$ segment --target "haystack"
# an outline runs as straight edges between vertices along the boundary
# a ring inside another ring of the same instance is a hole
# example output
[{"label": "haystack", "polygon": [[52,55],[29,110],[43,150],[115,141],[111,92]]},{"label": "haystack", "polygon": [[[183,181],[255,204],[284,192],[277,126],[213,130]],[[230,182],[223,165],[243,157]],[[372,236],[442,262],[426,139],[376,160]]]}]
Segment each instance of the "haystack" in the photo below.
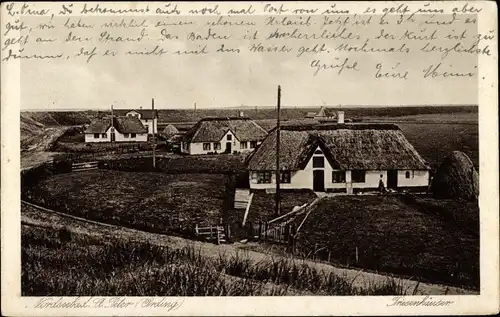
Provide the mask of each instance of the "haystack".
[{"label": "haystack", "polygon": [[458,151],[453,151],[445,158],[443,162],[437,170],[431,185],[431,190],[433,194],[441,198],[474,199],[478,197],[479,193],[479,177],[470,158],[465,153]]},{"label": "haystack", "polygon": [[168,124],[164,129],[161,134],[166,137],[169,138],[179,133],[179,131],[176,127],[171,124]]}]

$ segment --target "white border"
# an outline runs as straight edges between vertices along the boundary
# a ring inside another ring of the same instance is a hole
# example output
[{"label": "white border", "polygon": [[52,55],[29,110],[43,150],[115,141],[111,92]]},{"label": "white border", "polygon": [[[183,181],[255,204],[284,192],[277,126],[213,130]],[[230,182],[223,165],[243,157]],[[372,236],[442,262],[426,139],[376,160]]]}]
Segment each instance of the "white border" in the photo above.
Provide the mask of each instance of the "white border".
[{"label": "white border", "polygon": [[[232,297],[214,298],[208,297],[170,298],[184,303],[180,308],[169,312],[164,309],[75,309],[71,310],[58,308],[41,310],[30,308],[40,299],[36,297],[20,297],[20,132],[19,126],[20,92],[20,67],[18,62],[2,63],[1,68],[1,145],[2,153],[1,158],[2,264],[2,315],[40,316],[63,315],[73,316],[92,315],[172,315],[181,316],[198,315],[202,316],[219,315],[225,316],[234,315],[330,315],[334,314],[351,315],[399,315],[484,314],[499,312],[499,284],[498,159],[498,97],[497,92],[498,62],[497,47],[494,42],[491,47],[494,57],[479,56],[479,71],[480,85],[479,102],[480,194],[480,237],[481,291],[479,296],[431,296],[435,299],[453,300],[454,304],[448,307],[408,306],[410,307],[390,306],[394,297]],[[497,27],[495,2],[474,1],[469,4],[483,9],[479,19],[479,32]],[[353,2],[337,3],[337,7],[349,7],[353,12],[361,7],[359,3]],[[247,7],[249,3],[241,2],[235,3],[219,3],[221,8],[232,6]],[[188,3],[184,2],[177,5],[184,7],[204,6],[208,3]],[[435,2],[434,6],[450,7],[458,2]],[[57,5],[54,3],[31,3],[34,7]],[[385,2],[372,2],[371,7],[382,7]],[[332,2],[319,2],[314,5],[328,7]],[[410,7],[429,2],[406,2]],[[131,3],[119,3],[115,5],[124,8],[129,7]],[[7,21],[6,11],[2,10],[2,20]],[[409,296],[405,299],[422,299],[421,296]],[[128,297],[127,300],[141,301],[139,297]],[[300,7],[312,6],[312,4],[301,2]],[[136,6],[144,6],[148,3],[140,2]],[[288,7],[299,3],[287,3]],[[255,2],[256,7],[263,3]],[[272,3],[276,6],[281,3]],[[365,2],[363,8],[369,3]]]}]

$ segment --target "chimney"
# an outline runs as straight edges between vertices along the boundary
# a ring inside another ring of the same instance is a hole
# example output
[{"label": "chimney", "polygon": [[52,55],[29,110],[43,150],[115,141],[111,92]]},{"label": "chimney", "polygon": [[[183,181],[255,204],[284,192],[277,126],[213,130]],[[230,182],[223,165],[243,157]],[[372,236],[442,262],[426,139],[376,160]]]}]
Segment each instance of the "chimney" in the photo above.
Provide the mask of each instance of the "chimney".
[{"label": "chimney", "polygon": [[243,111],[239,111],[239,117],[244,117],[244,112]]},{"label": "chimney", "polygon": [[142,110],[142,106],[140,106],[140,110]]},{"label": "chimney", "polygon": [[337,119],[339,124],[344,124],[344,111],[338,111],[337,114]]}]

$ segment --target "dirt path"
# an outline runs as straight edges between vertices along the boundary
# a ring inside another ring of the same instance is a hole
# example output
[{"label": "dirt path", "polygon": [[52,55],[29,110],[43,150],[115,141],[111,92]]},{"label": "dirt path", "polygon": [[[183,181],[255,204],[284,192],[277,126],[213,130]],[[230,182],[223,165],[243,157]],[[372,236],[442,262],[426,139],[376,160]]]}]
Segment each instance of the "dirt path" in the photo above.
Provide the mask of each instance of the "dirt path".
[{"label": "dirt path", "polygon": [[[175,248],[182,248],[189,245],[193,246],[208,258],[217,258],[222,254],[228,256],[237,254],[247,256],[256,262],[269,261],[273,258],[277,260],[286,257],[281,255],[271,255],[256,251],[246,250],[250,245],[238,243],[227,245],[218,245],[185,239],[183,238],[152,233],[111,225],[101,223],[47,210],[36,208],[22,203],[22,223],[58,229],[65,227],[71,232],[109,239],[121,239],[147,241],[153,244]],[[362,288],[368,285],[379,284],[387,281],[388,276],[351,269],[339,268],[323,263],[319,263],[307,260],[296,260],[303,261],[310,266],[327,272],[331,272],[352,281],[353,286]],[[472,294],[478,294],[478,292],[435,284],[419,283],[417,295]],[[410,280],[397,278],[398,282],[402,283],[407,293],[411,294],[418,282]]]}]

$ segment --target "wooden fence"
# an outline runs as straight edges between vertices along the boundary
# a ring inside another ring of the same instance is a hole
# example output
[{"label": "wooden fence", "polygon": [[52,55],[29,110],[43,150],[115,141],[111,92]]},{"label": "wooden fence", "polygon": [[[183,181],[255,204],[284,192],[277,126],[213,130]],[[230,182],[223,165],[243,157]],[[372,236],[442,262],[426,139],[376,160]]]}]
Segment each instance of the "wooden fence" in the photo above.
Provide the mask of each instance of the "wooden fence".
[{"label": "wooden fence", "polygon": [[98,162],[96,161],[92,162],[76,163],[72,163],[72,171],[83,171],[97,169],[98,167]]},{"label": "wooden fence", "polygon": [[286,244],[291,244],[293,241],[293,237],[295,233],[295,227],[291,224],[284,224],[272,225],[267,222],[260,222],[258,223],[253,223],[248,225],[249,231],[249,237],[255,239],[272,242]]},{"label": "wooden fence", "polygon": [[223,225],[210,226],[204,227],[199,227],[197,224],[195,227],[195,235],[200,238],[214,242],[218,244],[229,241],[230,236],[230,230],[228,225],[223,226]]}]

